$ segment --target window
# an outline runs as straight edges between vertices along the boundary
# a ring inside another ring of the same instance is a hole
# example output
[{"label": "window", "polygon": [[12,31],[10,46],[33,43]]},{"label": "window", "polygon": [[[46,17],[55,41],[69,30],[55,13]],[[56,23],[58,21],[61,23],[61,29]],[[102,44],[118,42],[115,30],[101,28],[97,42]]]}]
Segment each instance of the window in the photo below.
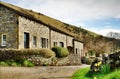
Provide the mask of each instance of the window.
[{"label": "window", "polygon": [[44,48],[48,48],[48,39],[46,38],[41,38],[41,47]]},{"label": "window", "polygon": [[36,46],[37,46],[37,43],[36,36],[33,36],[33,45]]},{"label": "window", "polygon": [[57,42],[53,42],[54,47],[57,47]]},{"label": "window", "polygon": [[24,48],[29,48],[29,33],[24,32]]},{"label": "window", "polygon": [[1,46],[6,46],[6,35],[4,34],[2,34],[2,41],[1,39],[2,43],[1,41]]},{"label": "window", "polygon": [[64,47],[64,43],[62,42],[59,43],[60,47]]},{"label": "window", "polygon": [[78,54],[78,49],[76,47],[76,54]]}]

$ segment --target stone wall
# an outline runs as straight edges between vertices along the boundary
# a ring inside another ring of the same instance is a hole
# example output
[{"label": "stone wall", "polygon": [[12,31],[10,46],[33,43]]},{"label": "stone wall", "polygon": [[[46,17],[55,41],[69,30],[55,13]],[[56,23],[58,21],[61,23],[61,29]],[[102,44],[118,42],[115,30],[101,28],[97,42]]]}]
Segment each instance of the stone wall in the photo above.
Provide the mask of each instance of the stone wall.
[{"label": "stone wall", "polygon": [[74,54],[70,54],[69,56],[62,58],[50,57],[52,58],[45,58],[38,55],[28,56],[27,59],[31,61],[35,64],[40,66],[45,65],[51,65],[55,66],[53,65],[58,66],[63,66],[76,65],[80,65],[81,63],[81,59],[78,55]]},{"label": "stone wall", "polygon": [[83,52],[83,43],[82,43],[78,41],[75,41],[74,39],[74,53],[79,55],[80,57],[84,55]]},{"label": "stone wall", "polygon": [[[18,24],[18,18],[17,20],[18,15],[13,11],[8,9],[8,8],[1,6],[0,7],[0,48],[12,48],[17,49],[18,47],[18,27],[17,22]],[[6,46],[2,46],[1,43],[2,39],[1,41],[2,37],[1,39],[3,33],[4,34],[6,35],[6,44],[7,42]]]},{"label": "stone wall", "polygon": [[[28,19],[24,17],[19,16],[19,49],[25,48],[24,47],[24,32],[29,33],[30,35],[30,43],[29,41],[30,45],[29,47],[31,48],[41,48],[41,37],[46,38],[47,38],[49,43],[48,48],[54,47],[54,42],[57,42],[57,46],[61,45],[58,43],[62,42],[64,43],[64,47],[67,48],[67,46],[73,46],[72,41],[73,41],[73,37],[67,35],[56,31],[54,30],[53,30],[47,26],[44,25]],[[37,46],[35,47],[33,44],[33,36],[36,36],[37,38]]]},{"label": "stone wall", "polygon": [[69,56],[62,58],[58,58],[57,61],[56,65],[62,66],[67,65],[65,66],[74,65],[78,65],[82,64],[81,61],[81,59],[79,55],[75,54],[70,54]]},{"label": "stone wall", "polygon": [[69,56],[61,58],[55,58],[57,57],[50,58],[36,57],[35,56],[28,59],[38,65],[45,65],[43,64],[48,65],[62,66],[66,66],[75,65],[79,65],[83,63],[81,63],[81,59],[78,55],[74,54],[70,54]]},{"label": "stone wall", "polygon": [[67,41],[67,46],[69,46],[73,47],[73,37],[69,36],[67,36],[67,40],[66,43]]},{"label": "stone wall", "polygon": [[[30,35],[30,42],[28,43],[30,43],[29,47],[32,48],[41,48],[41,37],[46,38],[48,39],[48,43],[49,41],[49,28],[46,26],[36,22],[28,19],[24,17],[19,16],[19,49],[25,48],[24,47],[24,32],[31,34]],[[34,46],[33,43],[33,37],[34,35],[37,39],[37,46]],[[50,47],[49,45],[48,48]]]},{"label": "stone wall", "polygon": [[55,47],[53,46],[54,44],[52,43],[57,42],[57,46],[60,46],[60,42],[63,42],[64,44],[65,49],[66,47],[66,39],[67,39],[65,34],[63,34],[53,30],[51,30],[51,47]]},{"label": "stone wall", "polygon": [[19,61],[24,60],[28,60],[32,62],[37,66],[49,65],[50,66],[63,66],[76,65],[80,65],[81,64],[81,60],[79,56],[80,55],[74,54],[70,54],[69,56],[61,58],[54,57],[46,58],[40,55],[39,53],[37,54],[27,53],[29,54],[23,54],[19,52],[16,53],[11,51],[5,51],[7,52],[3,51],[1,53],[1,49],[0,51],[0,61],[13,60],[17,61],[15,60]]}]

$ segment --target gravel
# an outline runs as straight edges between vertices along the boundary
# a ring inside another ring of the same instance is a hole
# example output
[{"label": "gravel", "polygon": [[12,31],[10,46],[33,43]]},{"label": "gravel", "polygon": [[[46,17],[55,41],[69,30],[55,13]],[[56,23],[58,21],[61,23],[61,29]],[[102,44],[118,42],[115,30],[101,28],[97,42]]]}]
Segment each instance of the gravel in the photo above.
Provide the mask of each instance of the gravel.
[{"label": "gravel", "polygon": [[0,67],[0,79],[70,79],[70,78],[78,69],[86,67],[89,67],[89,65],[84,65],[84,64],[80,66],[47,66],[45,67],[41,66],[37,67]]}]

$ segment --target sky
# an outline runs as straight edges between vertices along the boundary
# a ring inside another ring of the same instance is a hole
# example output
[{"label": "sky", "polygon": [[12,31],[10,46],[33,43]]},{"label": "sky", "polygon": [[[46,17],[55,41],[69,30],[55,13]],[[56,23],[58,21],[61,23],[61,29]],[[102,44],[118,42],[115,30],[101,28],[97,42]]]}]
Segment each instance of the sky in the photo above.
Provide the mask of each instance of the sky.
[{"label": "sky", "polygon": [[74,25],[78,27],[80,27],[80,26],[85,29],[89,30],[98,34],[100,34],[106,36],[107,33],[112,32],[119,32],[120,34],[120,0],[1,0],[1,1],[9,3],[23,8],[30,9],[34,11],[36,11],[51,17],[66,23]]}]

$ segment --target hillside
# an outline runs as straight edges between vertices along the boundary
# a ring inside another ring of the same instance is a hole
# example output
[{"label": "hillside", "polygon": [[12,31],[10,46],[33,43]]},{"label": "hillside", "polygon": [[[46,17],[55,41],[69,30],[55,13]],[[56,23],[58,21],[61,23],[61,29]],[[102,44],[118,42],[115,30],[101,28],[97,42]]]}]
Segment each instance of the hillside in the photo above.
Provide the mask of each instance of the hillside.
[{"label": "hillside", "polygon": [[93,51],[97,53],[97,54],[102,53],[110,53],[116,51],[120,49],[120,39],[117,39],[105,37],[101,35],[95,33],[88,30],[84,29],[83,28],[70,25],[66,26],[68,27],[62,27],[64,28],[71,32],[75,34],[75,38],[79,39],[79,40],[84,42],[84,47],[85,45],[84,50],[85,48],[84,52],[86,53],[92,50]]}]

